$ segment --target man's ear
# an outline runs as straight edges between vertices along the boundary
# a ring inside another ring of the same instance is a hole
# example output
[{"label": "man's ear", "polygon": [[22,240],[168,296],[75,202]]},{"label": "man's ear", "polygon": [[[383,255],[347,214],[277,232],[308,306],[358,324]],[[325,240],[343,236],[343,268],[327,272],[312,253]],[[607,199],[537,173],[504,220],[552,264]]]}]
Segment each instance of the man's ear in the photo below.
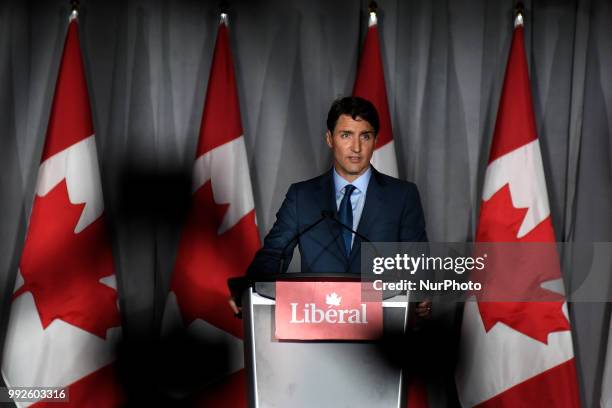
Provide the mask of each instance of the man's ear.
[{"label": "man's ear", "polygon": [[331,148],[333,148],[333,140],[331,132],[328,129],[326,132],[326,139],[327,145]]}]

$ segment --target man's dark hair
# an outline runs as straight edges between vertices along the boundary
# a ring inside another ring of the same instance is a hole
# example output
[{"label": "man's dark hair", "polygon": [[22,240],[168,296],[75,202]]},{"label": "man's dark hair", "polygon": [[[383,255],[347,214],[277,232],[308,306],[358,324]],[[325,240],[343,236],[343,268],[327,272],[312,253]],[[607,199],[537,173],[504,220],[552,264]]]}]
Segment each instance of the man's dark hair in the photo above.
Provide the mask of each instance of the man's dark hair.
[{"label": "man's dark hair", "polygon": [[368,122],[373,127],[375,135],[377,135],[379,131],[379,119],[377,111],[374,105],[369,101],[360,97],[351,97],[353,96],[336,99],[331,106],[327,118],[327,128],[332,134],[338,119],[341,115],[348,115],[355,121],[358,117]]}]

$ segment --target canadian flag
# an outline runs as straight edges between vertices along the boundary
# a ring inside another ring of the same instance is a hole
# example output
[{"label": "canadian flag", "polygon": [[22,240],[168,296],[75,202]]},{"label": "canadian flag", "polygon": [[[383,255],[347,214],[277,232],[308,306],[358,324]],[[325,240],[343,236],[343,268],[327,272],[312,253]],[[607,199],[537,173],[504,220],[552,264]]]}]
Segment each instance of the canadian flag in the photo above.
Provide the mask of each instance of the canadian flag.
[{"label": "canadian flag", "polygon": [[246,378],[244,374],[242,339],[242,321],[234,317],[228,304],[227,278],[243,276],[260,245],[246,151],[241,123],[237,89],[230,47],[226,15],[222,14],[218,30],[193,171],[192,202],[181,237],[164,318],[164,331],[178,321],[196,337],[225,343],[232,354],[226,373],[215,373],[220,380],[214,388],[207,391],[201,403],[205,406],[226,406],[231,407],[246,406]]},{"label": "canadian flag", "polygon": [[[375,150],[371,162],[375,168],[385,174],[395,177],[399,174],[388,104],[383,65],[381,54],[378,30],[377,12],[371,11],[369,15],[368,28],[361,55],[353,91],[353,95],[366,99],[373,103],[377,110],[379,116],[380,126]],[[413,377],[408,382],[407,397],[408,407],[428,407],[426,386],[420,378]]]},{"label": "canadian flag", "polygon": [[[461,333],[461,342],[456,379],[458,393],[462,406],[497,407],[579,407],[579,398],[571,333],[566,303],[562,300],[551,302],[466,302]],[[524,43],[524,31],[522,17],[519,13],[516,20],[497,117],[488,166],[486,172],[476,242],[555,242],[539,142],[537,136]],[[556,287],[561,293],[563,286],[559,270],[555,269],[538,282],[544,295],[551,288]],[[530,276],[519,276],[529,285]]]},{"label": "canadian flag", "polygon": [[[8,330],[3,354],[2,375],[8,387],[67,387],[69,402],[61,405],[71,407],[103,406],[108,407],[119,406],[123,398],[114,375],[115,346],[121,334],[115,275],[110,239],[105,226],[103,198],[91,115],[78,34],[77,14],[73,12],[70,19],[37,180],[35,197],[12,300]],[[34,406],[45,406],[46,402],[40,401]],[[18,403],[19,407],[32,403]]]},{"label": "canadian flag", "polygon": [[394,177],[398,177],[398,169],[387,97],[382,59],[381,55],[376,12],[370,12],[368,29],[359,63],[357,75],[354,86],[353,95],[366,99],[373,103],[379,113],[380,127],[376,147],[371,162],[381,172]]}]

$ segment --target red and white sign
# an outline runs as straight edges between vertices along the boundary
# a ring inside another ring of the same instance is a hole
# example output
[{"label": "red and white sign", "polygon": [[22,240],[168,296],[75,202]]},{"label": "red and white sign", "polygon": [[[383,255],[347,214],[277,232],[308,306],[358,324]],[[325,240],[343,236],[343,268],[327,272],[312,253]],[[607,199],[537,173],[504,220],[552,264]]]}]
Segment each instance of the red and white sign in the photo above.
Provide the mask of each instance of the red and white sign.
[{"label": "red and white sign", "polygon": [[382,334],[382,301],[366,302],[361,300],[361,282],[298,282],[278,281],[276,285],[276,303],[275,314],[276,338],[284,340],[370,340],[380,338]]}]

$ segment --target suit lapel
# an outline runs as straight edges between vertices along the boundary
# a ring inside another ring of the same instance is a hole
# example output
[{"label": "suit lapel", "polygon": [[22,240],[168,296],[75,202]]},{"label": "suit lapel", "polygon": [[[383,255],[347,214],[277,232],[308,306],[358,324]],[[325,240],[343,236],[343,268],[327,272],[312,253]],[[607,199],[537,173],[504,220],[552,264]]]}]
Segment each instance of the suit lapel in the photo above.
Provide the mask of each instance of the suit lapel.
[{"label": "suit lapel", "polygon": [[[336,196],[333,175],[333,167],[321,180],[319,187],[321,190],[323,200],[321,200],[321,211],[326,211],[331,213],[337,220],[338,216],[337,213]],[[329,229],[330,234],[334,239],[336,248],[341,257],[346,259],[346,255],[345,246],[342,237],[340,226],[333,221],[327,220],[325,223]]]},{"label": "suit lapel", "polygon": [[321,179],[319,186],[320,191],[321,190],[323,198],[320,203],[322,211],[328,211],[332,213],[336,216],[337,215],[337,211],[335,195],[335,189],[334,185],[332,169],[325,174]]}]

